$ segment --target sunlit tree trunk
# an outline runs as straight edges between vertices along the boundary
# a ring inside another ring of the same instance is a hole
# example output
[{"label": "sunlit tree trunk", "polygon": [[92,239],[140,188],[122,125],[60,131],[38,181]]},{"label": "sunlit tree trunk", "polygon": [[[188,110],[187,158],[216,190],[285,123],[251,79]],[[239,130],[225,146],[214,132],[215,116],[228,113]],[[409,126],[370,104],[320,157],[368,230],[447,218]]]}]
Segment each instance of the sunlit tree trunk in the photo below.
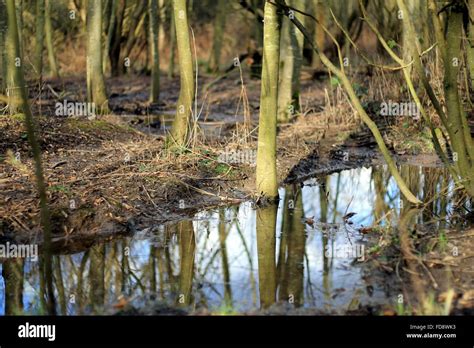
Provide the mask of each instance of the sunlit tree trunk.
[{"label": "sunlit tree trunk", "polygon": [[260,105],[257,159],[256,180],[257,193],[264,195],[271,200],[278,198],[278,189],[276,163],[276,137],[278,102],[279,64],[280,42],[281,16],[277,11],[277,7],[267,1],[265,5],[264,18],[264,45]]},{"label": "sunlit tree trunk", "polygon": [[37,76],[42,76],[43,62],[44,35],[45,19],[45,0],[37,0],[36,2],[35,31],[36,35],[35,50],[34,63]]},{"label": "sunlit tree trunk", "polygon": [[[325,45],[325,34],[321,26],[322,25],[326,25],[326,20],[327,6],[324,5],[324,0],[314,0],[314,16],[321,25],[317,25],[316,25],[313,38],[315,45],[323,50]],[[323,67],[319,58],[317,54],[313,54],[312,63],[312,68],[319,69]]]},{"label": "sunlit tree trunk", "polygon": [[53,78],[59,78],[59,73],[57,63],[54,52],[53,35],[53,31],[51,19],[51,0],[46,0],[45,6],[45,33],[48,56],[50,68],[50,73]]},{"label": "sunlit tree trunk", "polygon": [[[295,27],[288,18],[284,17],[282,21],[280,57],[280,68],[281,68],[279,89],[278,94],[278,122],[288,122],[299,109],[300,79],[300,72],[303,58],[302,54],[304,39],[303,35]],[[291,0],[289,6],[305,11],[305,8],[298,8],[299,1]],[[298,16],[302,20],[301,16],[294,11],[292,16]]]},{"label": "sunlit tree trunk", "polygon": [[193,59],[191,50],[189,30],[187,13],[186,0],[173,0],[173,8],[179,58],[180,74],[180,91],[175,118],[173,122],[172,128],[167,140],[168,147],[178,149],[186,146],[189,134],[188,129],[193,106],[194,92],[194,80]]},{"label": "sunlit tree trunk", "polygon": [[23,34],[23,0],[16,0],[16,6],[17,24],[19,36],[19,40],[20,54],[21,57],[24,57],[24,53]]},{"label": "sunlit tree trunk", "polygon": [[468,0],[468,10],[467,33],[467,43],[466,47],[467,59],[468,66],[471,92],[474,92],[474,0]]},{"label": "sunlit tree trunk", "polygon": [[108,103],[102,65],[102,4],[100,0],[88,0],[87,5],[87,78],[88,100],[91,103],[95,103],[96,109],[101,114],[108,112]]},{"label": "sunlit tree trunk", "polygon": [[150,32],[149,34],[151,62],[152,63],[151,84],[151,88],[149,100],[151,103],[155,103],[159,101],[160,85],[160,71],[159,48],[159,25],[158,0],[149,0],[149,22]]},{"label": "sunlit tree trunk", "polygon": [[226,16],[228,4],[226,0],[218,0],[216,16],[214,20],[214,25],[213,44],[209,61],[209,70],[213,72],[218,72],[220,65],[220,59],[221,55],[223,38],[225,30]]},{"label": "sunlit tree trunk", "polygon": [[452,11],[449,16],[447,22],[446,52],[445,63],[445,81],[444,85],[445,89],[446,106],[448,111],[448,127],[450,130],[450,139],[457,158],[455,159],[462,177],[467,180],[465,187],[474,197],[474,147],[465,112],[464,112],[457,84],[460,68],[460,64],[454,64],[455,60],[459,60],[461,55],[461,48],[463,17],[463,13]]}]

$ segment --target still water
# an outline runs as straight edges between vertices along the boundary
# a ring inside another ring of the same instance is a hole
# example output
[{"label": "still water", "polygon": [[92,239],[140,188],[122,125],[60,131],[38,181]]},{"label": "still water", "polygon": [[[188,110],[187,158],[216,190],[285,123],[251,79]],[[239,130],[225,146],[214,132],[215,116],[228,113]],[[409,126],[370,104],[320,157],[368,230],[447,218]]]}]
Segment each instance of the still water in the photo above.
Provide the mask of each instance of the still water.
[{"label": "still water", "polygon": [[[132,304],[141,314],[158,314],[174,308],[182,308],[191,313],[253,313],[266,308],[278,308],[282,311],[298,309],[320,313],[342,314],[360,307],[393,304],[396,298],[384,285],[374,281],[364,269],[363,264],[374,248],[363,233],[364,227],[376,226],[395,234],[399,215],[405,204],[394,181],[384,166],[354,169],[307,181],[302,185],[280,187],[280,206],[255,209],[250,202],[201,212],[191,218],[174,224],[151,226],[129,238],[121,237],[92,247],[88,250],[73,255],[54,255],[53,260],[55,300],[58,314],[66,315],[89,314],[107,314]],[[46,306],[44,276],[39,272],[41,259],[37,261],[14,259],[4,259],[0,266],[2,273],[0,280],[0,314],[44,314]],[[417,217],[418,223],[432,222],[434,216],[438,224],[446,223],[454,198],[451,193],[453,185],[445,169],[403,166],[401,172],[411,188],[424,202],[431,201],[430,207]]]}]

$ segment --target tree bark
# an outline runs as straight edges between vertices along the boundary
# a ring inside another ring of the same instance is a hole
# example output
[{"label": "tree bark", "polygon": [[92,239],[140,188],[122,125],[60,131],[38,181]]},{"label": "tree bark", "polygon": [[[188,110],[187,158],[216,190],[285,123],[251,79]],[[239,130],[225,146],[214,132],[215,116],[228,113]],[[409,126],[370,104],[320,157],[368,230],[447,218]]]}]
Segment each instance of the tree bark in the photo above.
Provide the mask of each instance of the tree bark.
[{"label": "tree bark", "polygon": [[172,128],[167,140],[167,146],[171,149],[176,149],[186,147],[189,134],[189,121],[192,114],[192,110],[195,91],[193,61],[190,42],[188,20],[187,13],[186,0],[173,0],[173,7],[179,59],[180,73],[180,92],[177,105],[176,116],[173,123]]},{"label": "tree bark", "polygon": [[160,70],[159,47],[159,25],[158,0],[149,0],[149,22],[150,30],[149,34],[150,48],[150,57],[152,66],[151,79],[151,88],[149,100],[151,103],[155,103],[159,101],[160,85]]},{"label": "tree bark", "polygon": [[50,70],[51,77],[55,78],[59,78],[59,73],[55,56],[54,52],[53,35],[53,31],[51,19],[51,0],[46,0],[45,9],[45,29],[46,43],[48,55]]},{"label": "tree bark", "polygon": [[88,0],[87,7],[87,79],[88,101],[90,103],[95,103],[96,109],[99,113],[103,114],[108,112],[108,103],[102,65],[102,11],[101,0]]},{"label": "tree bark", "polygon": [[36,31],[35,53],[34,60],[34,64],[37,76],[41,78],[42,74],[43,64],[43,57],[44,39],[45,17],[45,0],[36,0],[36,15],[35,19],[36,21],[35,25],[36,27],[35,31]]},{"label": "tree bark", "polygon": [[278,100],[279,64],[280,42],[281,16],[278,12],[276,6],[267,1],[265,5],[264,16],[264,45],[261,88],[258,142],[256,177],[256,185],[258,194],[262,194],[270,200],[274,200],[278,199],[278,189],[276,163],[276,140]]}]

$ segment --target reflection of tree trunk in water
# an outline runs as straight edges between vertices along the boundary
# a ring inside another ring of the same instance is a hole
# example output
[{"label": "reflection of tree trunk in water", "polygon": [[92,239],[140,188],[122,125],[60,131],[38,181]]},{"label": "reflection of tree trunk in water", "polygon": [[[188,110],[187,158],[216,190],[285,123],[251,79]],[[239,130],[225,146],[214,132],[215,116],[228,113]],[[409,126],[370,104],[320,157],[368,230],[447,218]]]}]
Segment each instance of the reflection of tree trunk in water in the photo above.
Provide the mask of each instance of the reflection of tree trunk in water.
[{"label": "reflection of tree trunk in water", "polygon": [[77,300],[76,298],[77,303],[78,313],[79,315],[83,314],[84,308],[84,292],[83,285],[84,273],[87,262],[89,257],[89,252],[91,251],[87,250],[84,254],[82,258],[77,277],[78,277],[77,288]]},{"label": "reflection of tree trunk in water", "polygon": [[275,234],[276,228],[277,206],[273,204],[271,205],[257,210],[257,240],[258,262],[259,284],[260,302],[261,308],[267,308],[276,302],[276,267],[275,260],[276,236]]},{"label": "reflection of tree trunk in water", "polygon": [[19,315],[23,314],[23,292],[24,270],[24,259],[16,258],[18,259],[8,259],[3,262],[2,267],[2,275],[4,283],[5,315]]},{"label": "reflection of tree trunk in water", "polygon": [[283,300],[293,304],[297,307],[301,306],[303,302],[304,260],[305,248],[305,228],[302,222],[304,215],[301,191],[299,189],[294,197],[295,203],[295,208],[292,214],[288,216],[290,219],[290,223],[286,225],[287,230],[282,232],[286,234],[287,246],[285,254],[287,255],[281,285],[282,286],[279,292],[279,300]]},{"label": "reflection of tree trunk in water", "polygon": [[105,244],[100,244],[98,245],[94,245],[90,250],[90,266],[89,270],[90,292],[90,300],[93,312],[97,313],[97,310],[104,305],[105,291],[104,277],[105,275],[105,250],[106,252]]},{"label": "reflection of tree trunk in water", "polygon": [[[438,202],[435,198],[436,192],[436,188],[438,184],[438,180],[440,176],[438,173],[438,169],[434,168],[422,168],[423,176],[423,188],[422,192],[423,194],[423,200],[426,208],[422,212],[423,221],[426,222],[432,218],[432,214],[437,214],[436,207]],[[443,197],[444,195],[440,196]]]},{"label": "reflection of tree trunk in water", "polygon": [[[328,242],[328,238],[327,234],[323,233],[321,235],[322,240],[323,268],[323,286],[325,298],[329,301],[331,294],[330,288],[331,288],[329,273],[330,267],[330,260],[326,255],[326,251],[329,246]],[[326,177],[324,182],[319,186],[320,204],[321,213],[320,218],[321,223],[327,223],[328,206],[327,189],[327,185],[329,182],[329,177]]]},{"label": "reflection of tree trunk in water", "polygon": [[236,221],[235,225],[237,232],[239,235],[241,239],[243,247],[244,247],[245,253],[247,256],[249,264],[249,267],[251,271],[249,276],[250,278],[250,283],[252,291],[252,299],[254,306],[256,306],[257,300],[257,296],[256,283],[253,270],[254,270],[252,256],[250,252],[249,248],[242,233],[241,229],[238,222],[238,208],[234,206],[233,212],[234,210],[234,221]]},{"label": "reflection of tree trunk in water", "polygon": [[169,230],[172,228],[175,228],[175,226],[165,226],[165,233],[166,239],[165,246],[164,250],[165,258],[166,271],[168,276],[168,280],[170,285],[173,292],[177,290],[176,281],[173,271],[173,265],[170,254],[170,246],[173,234],[173,231]]},{"label": "reflection of tree trunk in water", "polygon": [[164,271],[165,267],[162,253],[163,249],[161,248],[157,248],[156,251],[156,258],[158,259],[157,266],[158,264],[159,284],[160,295],[161,299],[164,299],[164,281],[165,283],[164,275]]},{"label": "reflection of tree trunk in water", "polygon": [[61,260],[60,256],[54,256],[53,259],[53,264],[55,276],[56,287],[58,294],[60,307],[62,316],[67,314],[67,310],[65,294],[64,282],[63,281],[61,265]]},{"label": "reflection of tree trunk in water", "polygon": [[192,221],[188,220],[180,223],[179,226],[178,236],[179,240],[180,262],[179,287],[179,291],[177,301],[178,305],[190,305],[192,301],[192,294],[191,296],[194,272],[195,244],[195,239]]},{"label": "reflection of tree trunk in water", "polygon": [[374,185],[375,194],[374,215],[376,221],[380,221],[383,218],[387,211],[387,206],[385,203],[385,198],[386,192],[384,180],[383,176],[384,172],[382,167],[373,167],[371,175]]},{"label": "reflection of tree trunk in water", "polygon": [[[50,315],[56,315],[56,305],[54,296],[53,275],[52,273],[53,269],[53,260],[51,255],[47,256],[39,256],[39,268],[40,290],[40,294],[42,309]],[[51,273],[46,271],[47,267],[50,267]]]},{"label": "reflection of tree trunk in water", "polygon": [[280,285],[280,288],[278,292],[278,296],[279,300],[283,300],[287,299],[286,295],[286,281],[284,276],[285,272],[285,268],[287,244],[287,239],[290,232],[291,226],[291,219],[294,212],[294,193],[293,186],[287,186],[283,203],[282,228],[280,238],[279,249],[276,270],[277,274],[276,275],[277,281]]},{"label": "reflection of tree trunk in water", "polygon": [[150,258],[149,262],[150,274],[150,290],[154,293],[155,293],[157,288],[156,279],[156,251],[157,247],[155,245],[151,245],[150,248]]},{"label": "reflection of tree trunk in water", "polygon": [[[410,237],[410,232],[415,219],[419,212],[417,209],[407,209],[400,218],[400,237],[400,247],[402,252],[403,258],[406,262],[408,266],[409,276],[412,288],[415,294],[418,305],[420,306],[418,314],[428,314],[426,310],[429,310],[425,289],[426,284],[422,280],[419,275],[420,267],[419,269],[420,262],[417,256],[413,252],[413,246]],[[414,307],[414,303],[407,302]],[[410,293],[408,290],[404,293]]]},{"label": "reflection of tree trunk in water", "polygon": [[225,218],[225,212],[222,207],[219,212],[219,235],[220,251],[222,259],[222,264],[224,284],[224,301],[226,306],[232,306],[232,293],[230,279],[230,275],[228,258],[226,244],[227,235],[225,225],[226,227]]},{"label": "reflection of tree trunk in water", "polygon": [[335,191],[333,207],[333,218],[332,223],[334,223],[336,222],[337,214],[338,201],[340,190],[341,177],[341,173],[338,173],[337,176],[336,191]]},{"label": "reflection of tree trunk in water", "polygon": [[121,293],[124,294],[126,289],[127,279],[127,273],[128,275],[127,268],[127,263],[128,257],[126,254],[127,246],[125,242],[126,241],[122,241],[121,247],[122,247],[121,267],[120,271],[121,277]]}]

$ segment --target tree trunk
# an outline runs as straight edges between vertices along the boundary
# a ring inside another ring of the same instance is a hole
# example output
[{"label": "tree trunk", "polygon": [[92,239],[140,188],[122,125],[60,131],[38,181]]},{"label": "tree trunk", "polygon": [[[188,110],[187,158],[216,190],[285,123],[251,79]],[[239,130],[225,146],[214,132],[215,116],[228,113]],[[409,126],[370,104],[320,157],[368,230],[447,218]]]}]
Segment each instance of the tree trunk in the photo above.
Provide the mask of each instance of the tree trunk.
[{"label": "tree trunk", "polygon": [[474,92],[474,0],[469,0],[468,5],[468,11],[467,32],[467,43],[466,47],[467,59],[467,63],[469,71],[469,77],[471,93]]},{"label": "tree trunk", "polygon": [[151,88],[149,100],[152,103],[157,103],[159,99],[160,87],[160,71],[159,48],[159,21],[158,4],[158,0],[149,0],[149,23],[150,31],[149,35],[150,47],[150,57],[152,65],[151,81]]},{"label": "tree trunk", "polygon": [[[116,8],[114,26],[109,28],[109,33],[112,33],[110,37],[109,48],[109,56],[111,72],[111,76],[119,76],[122,71],[122,68],[120,60],[121,53],[122,33],[123,20],[125,11],[125,0],[117,0],[118,3]],[[111,23],[112,26],[112,20]]]},{"label": "tree trunk", "polygon": [[[284,17],[282,21],[280,56],[280,68],[281,70],[278,96],[278,122],[288,122],[300,108],[299,105],[300,83],[300,73],[302,62],[302,54],[304,39],[303,35],[298,31],[288,18]],[[288,4],[295,9],[298,4],[297,1],[293,0]],[[294,12],[292,15],[300,17],[300,15]]]},{"label": "tree trunk", "polygon": [[[23,74],[23,68],[21,63],[18,31],[14,0],[6,0],[6,6],[8,22],[8,26],[6,38],[6,43],[8,78],[7,83],[9,90],[15,92],[9,94],[10,101],[15,99],[13,107],[17,107],[21,105],[22,110],[25,116],[25,126],[28,138],[32,151],[35,168],[35,174],[40,203],[40,217],[43,230],[45,268],[45,277],[52,280],[51,240],[51,234],[50,215],[47,202],[46,187],[44,179],[40,148],[36,137],[34,120],[31,111],[27,97],[27,92]],[[47,288],[47,292],[50,306],[48,308],[49,314],[55,314],[54,295],[52,284],[48,281]],[[5,0],[0,0],[3,3]]]},{"label": "tree trunk", "polygon": [[59,74],[56,60],[54,52],[53,35],[53,31],[51,19],[51,0],[46,0],[45,17],[45,29],[46,43],[50,68],[50,73],[52,78],[58,78]]},{"label": "tree trunk", "polygon": [[96,109],[99,113],[103,114],[108,112],[108,103],[102,65],[102,11],[101,0],[88,0],[87,7],[87,85],[88,103],[95,103]]},{"label": "tree trunk", "polygon": [[176,116],[173,123],[172,128],[167,140],[167,147],[176,149],[186,147],[189,134],[188,130],[189,126],[189,121],[192,114],[193,101],[195,92],[194,87],[194,79],[193,60],[190,43],[188,20],[187,15],[186,0],[173,0],[173,6],[179,59],[180,73],[180,92],[177,107]]},{"label": "tree trunk", "polygon": [[6,85],[7,73],[7,63],[6,56],[5,41],[7,29],[7,24],[6,9],[4,0],[0,0],[0,67],[1,65],[0,76],[1,80],[0,91],[1,94],[6,94],[5,91],[7,84]]},{"label": "tree trunk", "polygon": [[213,44],[209,61],[208,67],[210,72],[218,72],[220,67],[220,60],[222,47],[222,43],[225,30],[226,17],[227,7],[228,5],[226,1],[222,0],[218,0],[217,11],[216,16],[214,20]]},{"label": "tree trunk", "polygon": [[277,7],[266,1],[264,15],[264,45],[261,88],[258,142],[256,178],[256,185],[258,193],[265,195],[268,199],[273,200],[278,199],[278,189],[276,163],[276,137],[278,102],[279,59],[280,47],[281,16],[277,11]]},{"label": "tree trunk", "polygon": [[44,36],[45,20],[45,0],[37,0],[36,5],[36,14],[35,18],[36,22],[35,21],[36,30],[35,28],[36,34],[35,53],[34,60],[34,64],[37,76],[41,78],[42,77],[43,61]]},{"label": "tree trunk", "polygon": [[169,44],[170,50],[169,55],[168,76],[170,78],[174,77],[175,63],[176,40],[176,32],[175,19],[174,14],[172,9],[170,16],[170,23]]}]

